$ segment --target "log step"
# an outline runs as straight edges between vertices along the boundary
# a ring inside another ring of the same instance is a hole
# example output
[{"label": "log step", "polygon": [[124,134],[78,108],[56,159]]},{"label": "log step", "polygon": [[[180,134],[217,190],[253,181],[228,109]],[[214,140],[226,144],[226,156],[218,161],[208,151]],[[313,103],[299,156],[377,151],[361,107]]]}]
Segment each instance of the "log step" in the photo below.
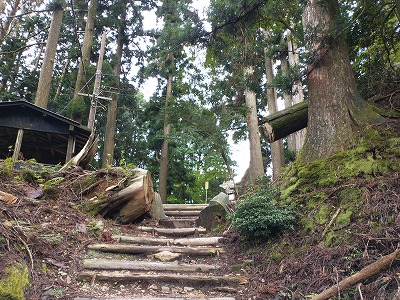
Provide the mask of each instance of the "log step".
[{"label": "log step", "polygon": [[140,254],[154,254],[165,251],[170,251],[168,252],[197,256],[201,256],[218,255],[225,252],[224,248],[210,247],[193,247],[171,246],[168,247],[164,246],[149,246],[126,244],[93,244],[88,246],[88,249],[93,250],[105,252],[119,253]]},{"label": "log step", "polygon": [[111,238],[119,242],[125,243],[129,243],[147,245],[163,245],[170,246],[168,245],[191,246],[208,246],[217,245],[222,238],[220,237],[209,237],[187,238],[178,238],[174,239],[170,238],[154,238],[133,236],[113,235]]},{"label": "log step", "polygon": [[183,282],[201,286],[208,285],[231,285],[236,286],[240,284],[247,284],[247,278],[240,276],[222,276],[200,275],[192,275],[190,276],[173,273],[153,274],[125,271],[86,271],[81,272],[78,277],[79,280],[90,280],[120,282],[148,281],[165,282],[175,282],[180,284]]},{"label": "log step", "polygon": [[216,270],[219,268],[218,266],[206,264],[183,264],[172,262],[167,263],[165,262],[133,261],[127,260],[102,259],[87,259],[83,261],[83,265],[84,269],[91,270],[118,270],[141,271],[153,271],[182,272],[208,272]]},{"label": "log step", "polygon": [[165,213],[166,216],[171,217],[198,217],[201,211],[202,210],[166,210]]},{"label": "log step", "polygon": [[208,204],[163,204],[164,211],[179,210],[189,210],[193,211],[197,210],[201,211],[202,210],[208,206]]},{"label": "log step", "polygon": [[169,297],[163,298],[158,297],[156,298],[147,298],[149,297],[143,298],[141,297],[137,298],[122,298],[124,299],[118,298],[93,298],[77,297],[79,298],[74,298],[74,300],[235,300],[235,298],[231,297],[219,297],[195,298],[190,297],[180,298],[173,298]]},{"label": "log step", "polygon": [[177,229],[171,228],[161,228],[151,227],[139,226],[138,229],[144,232],[157,233],[158,235],[169,236],[182,236],[195,235],[207,233],[205,228],[192,227],[190,228],[175,228]]},{"label": "log step", "polygon": [[175,219],[170,218],[170,219],[159,220],[159,225],[163,226],[167,228],[189,228],[195,226],[196,222],[196,219],[190,218],[183,218]]}]

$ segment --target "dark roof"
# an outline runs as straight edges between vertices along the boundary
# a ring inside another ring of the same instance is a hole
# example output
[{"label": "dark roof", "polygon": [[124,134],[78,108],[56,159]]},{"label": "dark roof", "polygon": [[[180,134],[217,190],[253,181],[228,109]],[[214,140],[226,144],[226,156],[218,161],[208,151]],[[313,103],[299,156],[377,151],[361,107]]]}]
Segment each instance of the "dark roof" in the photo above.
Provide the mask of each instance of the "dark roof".
[{"label": "dark roof", "polygon": [[24,129],[24,136],[21,150],[23,157],[27,159],[34,158],[39,162],[52,164],[65,163],[66,152],[70,133],[74,134],[76,141],[74,155],[82,149],[89,137],[91,132],[88,128],[81,125],[77,122],[63,116],[37,106],[29,102],[21,100],[22,101],[14,101],[0,102],[0,158],[5,158],[11,156],[9,149],[10,146],[14,146],[18,129]]}]

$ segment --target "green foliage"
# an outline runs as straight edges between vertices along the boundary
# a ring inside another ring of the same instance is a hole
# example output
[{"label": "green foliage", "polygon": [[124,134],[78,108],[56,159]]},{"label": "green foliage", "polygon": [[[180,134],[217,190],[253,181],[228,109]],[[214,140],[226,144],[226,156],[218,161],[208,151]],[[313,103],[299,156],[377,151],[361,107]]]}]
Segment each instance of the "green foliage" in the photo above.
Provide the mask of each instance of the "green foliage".
[{"label": "green foliage", "polygon": [[29,277],[28,268],[24,265],[17,263],[12,266],[8,267],[4,270],[5,275],[1,278],[0,283],[0,299],[9,300],[25,300],[24,293],[25,289],[29,283]]},{"label": "green foliage", "polygon": [[288,229],[292,228],[295,223],[295,217],[294,213],[290,208],[281,206],[276,203],[274,199],[276,192],[265,187],[259,187],[249,191],[237,206],[235,211],[228,215],[228,219],[232,221],[232,225],[244,239],[251,240],[266,240]]}]

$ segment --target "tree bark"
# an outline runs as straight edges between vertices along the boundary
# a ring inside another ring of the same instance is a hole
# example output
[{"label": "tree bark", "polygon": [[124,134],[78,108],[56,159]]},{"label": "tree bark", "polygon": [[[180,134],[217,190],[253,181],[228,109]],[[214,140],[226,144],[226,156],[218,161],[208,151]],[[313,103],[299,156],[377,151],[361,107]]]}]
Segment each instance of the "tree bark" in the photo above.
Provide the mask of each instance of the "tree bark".
[{"label": "tree bark", "polygon": [[88,14],[84,37],[81,50],[81,58],[79,62],[77,78],[76,80],[74,93],[72,117],[76,122],[82,123],[83,117],[84,97],[77,94],[81,92],[85,94],[90,93],[86,85],[87,77],[87,72],[90,64],[90,60],[91,50],[93,42],[95,21],[97,12],[98,0],[91,0],[88,10]]},{"label": "tree bark", "polygon": [[307,127],[308,117],[308,101],[304,101],[297,104],[263,118],[261,122],[260,129],[262,135],[268,142],[272,142],[276,141],[296,132],[297,131]]},{"label": "tree bark", "polygon": [[[288,51],[289,63],[291,67],[297,67],[300,62],[299,54],[297,49],[297,45],[292,36],[289,30],[288,41]],[[305,100],[304,98],[302,82],[298,79],[293,83],[292,88],[292,104],[297,104]],[[295,148],[295,152],[299,153],[304,144],[305,137],[306,133],[306,129],[294,132]]]},{"label": "tree bark", "polygon": [[[283,74],[288,74],[289,70],[288,62],[287,57],[287,53],[285,52],[281,55],[280,59],[281,63],[281,69]],[[294,134],[291,134],[286,137],[287,139],[287,144],[288,150],[292,151],[296,151],[296,138]],[[285,108],[291,107],[293,105],[292,102],[292,96],[286,91],[285,90],[283,94],[284,104]],[[271,142],[271,141],[267,139],[267,141]]]},{"label": "tree bark", "polygon": [[35,104],[43,108],[47,108],[51,86],[51,82],[57,47],[57,45],[61,29],[63,16],[63,12],[64,8],[61,6],[57,6],[53,13],[53,17],[51,23],[48,37],[46,45],[46,49],[43,64],[41,69],[37,91],[36,90]]},{"label": "tree bark", "polygon": [[[250,154],[249,177],[249,183],[254,183],[257,178],[264,175],[264,169],[261,149],[260,136],[258,128],[257,106],[256,99],[256,93],[246,86],[245,93],[245,99],[247,110],[247,122],[249,141]],[[254,70],[250,66],[245,72],[247,76],[252,77]]]},{"label": "tree bark", "polygon": [[[281,140],[277,140],[270,144],[271,152],[272,165],[273,175],[273,179],[278,178],[281,173],[282,168],[284,164],[283,144]],[[268,86],[267,90],[268,110],[270,115],[277,112],[276,97],[276,91],[274,87],[269,87]],[[272,84],[274,76],[273,73],[273,62],[271,58],[267,56],[267,49],[265,49],[265,64],[267,81],[267,85],[269,86]]]},{"label": "tree bark", "polygon": [[383,118],[378,114],[363,100],[358,92],[350,62],[344,36],[342,32],[333,35],[332,31],[336,27],[335,20],[339,20],[339,5],[337,0],[320,1],[316,0],[309,0],[306,5],[302,16],[306,45],[306,50],[312,59],[308,61],[308,90],[309,106],[308,131],[301,158],[305,162],[324,158],[338,152],[345,150],[356,144],[357,133],[354,127],[360,127],[369,124],[382,122]]},{"label": "tree bark", "polygon": [[87,207],[91,207],[91,211],[106,217],[110,217],[118,220],[121,224],[126,224],[134,221],[145,214],[150,211],[152,203],[154,199],[154,193],[150,171],[139,169],[134,169],[135,177],[131,179],[128,186],[123,189],[108,196],[103,199],[98,199],[91,201]]},{"label": "tree bark", "polygon": [[[167,203],[167,181],[168,175],[169,153],[169,141],[171,130],[171,125],[169,121],[169,112],[168,112],[172,95],[173,75],[171,71],[168,76],[166,96],[165,105],[164,122],[163,133],[163,140],[161,150],[160,166],[159,179],[159,192],[163,203]],[[168,60],[171,59],[173,60],[172,54],[170,54]]]},{"label": "tree bark", "polygon": [[[114,144],[116,125],[117,110],[117,106],[118,94],[112,94],[112,99],[108,105],[107,116],[107,120],[105,134],[104,146],[102,158],[102,167],[104,168],[113,164],[114,150]],[[119,91],[121,68],[121,64],[123,52],[123,48],[125,36],[126,18],[126,10],[124,9],[121,14],[120,26],[119,27],[117,44],[116,59],[116,63],[114,67],[114,73],[117,83],[117,87]],[[126,7],[126,1],[123,1],[123,6]]]},{"label": "tree bark", "polygon": [[346,290],[352,286],[365,280],[377,274],[390,267],[395,261],[400,259],[400,250],[397,250],[392,253],[388,255],[383,257],[377,261],[369,265],[358,272],[342,280],[338,283],[312,298],[312,300],[325,300],[335,296],[341,291]]}]

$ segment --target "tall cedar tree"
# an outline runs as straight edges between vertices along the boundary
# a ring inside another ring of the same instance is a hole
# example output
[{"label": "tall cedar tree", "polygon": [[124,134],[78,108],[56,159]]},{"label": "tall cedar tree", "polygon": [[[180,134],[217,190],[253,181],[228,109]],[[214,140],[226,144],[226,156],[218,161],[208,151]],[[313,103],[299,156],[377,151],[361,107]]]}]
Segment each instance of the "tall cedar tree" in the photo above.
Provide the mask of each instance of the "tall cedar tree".
[{"label": "tall cedar tree", "polygon": [[345,150],[355,144],[357,135],[357,128],[370,124],[382,122],[382,117],[377,113],[363,100],[358,92],[350,62],[343,29],[339,27],[341,18],[339,5],[337,0],[309,0],[304,8],[302,19],[305,35],[306,50],[309,56],[307,81],[309,102],[309,118],[306,139],[301,157],[306,162],[327,157],[331,154]]}]

